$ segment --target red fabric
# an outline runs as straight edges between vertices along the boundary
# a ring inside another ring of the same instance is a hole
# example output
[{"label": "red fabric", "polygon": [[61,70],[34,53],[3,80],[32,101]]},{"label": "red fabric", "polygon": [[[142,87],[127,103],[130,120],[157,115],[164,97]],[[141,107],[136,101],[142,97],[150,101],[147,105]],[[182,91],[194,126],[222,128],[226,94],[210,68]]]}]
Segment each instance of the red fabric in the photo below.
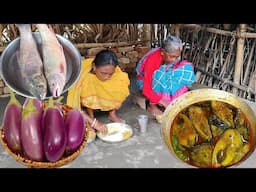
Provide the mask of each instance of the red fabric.
[{"label": "red fabric", "polygon": [[162,97],[153,92],[152,87],[152,79],[154,71],[158,69],[160,66],[162,62],[162,60],[161,49],[160,49],[150,54],[152,55],[147,56],[143,62],[145,62],[144,67],[144,76],[142,93],[148,98],[151,103],[158,103],[160,100],[161,98]]}]

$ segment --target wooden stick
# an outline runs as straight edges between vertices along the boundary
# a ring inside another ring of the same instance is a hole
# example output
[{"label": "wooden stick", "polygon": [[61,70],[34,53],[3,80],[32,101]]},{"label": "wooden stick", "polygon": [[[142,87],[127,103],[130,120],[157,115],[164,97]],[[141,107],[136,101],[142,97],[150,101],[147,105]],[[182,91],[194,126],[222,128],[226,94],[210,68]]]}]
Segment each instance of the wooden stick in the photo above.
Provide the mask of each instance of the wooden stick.
[{"label": "wooden stick", "polygon": [[226,69],[232,58],[233,48],[234,48],[234,44],[236,41],[235,37],[233,37],[230,39],[229,48],[230,49],[227,56],[226,57],[224,64],[220,73],[220,76],[224,76],[226,71]]},{"label": "wooden stick", "polygon": [[195,30],[205,30],[209,32],[222,35],[226,35],[230,36],[235,35],[235,33],[228,31],[218,29],[214,28],[207,27],[198,25],[199,24],[182,24],[184,25],[180,25],[180,28],[184,27],[189,28],[193,28]]},{"label": "wooden stick", "polygon": [[[254,66],[254,69],[252,68],[249,81],[248,85],[252,90],[256,91],[256,66]],[[251,98],[251,95],[249,95],[247,96]],[[256,97],[254,97],[255,99],[256,102]]]},{"label": "wooden stick", "polygon": [[251,67],[252,62],[251,62],[253,54],[255,50],[254,51],[256,43],[256,42],[254,39],[252,47],[250,49],[250,53],[248,58],[248,62],[247,63],[245,72],[243,82],[242,80],[242,84],[246,84],[248,83],[249,75],[249,74]]},{"label": "wooden stick", "polygon": [[149,24],[144,24],[144,32],[143,36],[144,34],[144,38],[146,45],[146,46],[150,47],[151,45],[151,25]]},{"label": "wooden stick", "polygon": [[[236,59],[235,65],[234,82],[236,84],[240,84],[240,79],[241,69],[243,64],[244,50],[244,43],[245,39],[241,37],[240,37],[237,42],[237,46]],[[240,30],[241,32],[245,32],[247,27],[247,25],[245,24],[240,24]],[[233,93],[236,95],[238,95],[238,91],[235,86],[233,89]]]},{"label": "wooden stick", "polygon": [[[219,74],[223,65],[223,53],[224,47],[226,43],[226,36],[223,37],[219,37],[221,38],[220,41],[221,39],[220,44],[220,46],[218,50],[219,50],[219,61],[218,63],[218,59],[216,65],[217,73]],[[214,88],[218,88],[219,87],[218,82],[219,81],[215,81],[214,83],[213,81],[213,86]],[[215,68],[214,66],[212,73],[214,73],[215,69]],[[223,38],[225,39],[222,39]]]},{"label": "wooden stick", "polygon": [[201,69],[197,67],[195,67],[195,69],[200,71],[200,72],[204,73],[209,76],[213,76],[212,77],[225,83],[225,84],[229,84],[232,85],[232,86],[242,90],[245,91],[249,92],[255,95],[256,93],[256,92],[249,87],[247,86],[242,86],[226,79],[223,79],[218,76],[214,74],[212,74]]},{"label": "wooden stick", "polygon": [[[209,71],[213,74],[216,67],[219,59],[219,55],[218,53],[221,47],[218,48],[217,41],[215,44],[215,49],[214,47],[215,51],[213,57],[213,62],[209,69],[211,70]],[[213,79],[211,76],[208,81],[208,82],[210,85],[211,88],[213,85]]]},{"label": "wooden stick", "polygon": [[199,24],[183,24],[179,26],[181,27],[179,28],[192,28],[196,30],[205,30],[209,32],[218,34],[222,35],[231,36],[235,36],[239,38],[239,37],[244,38],[256,38],[256,33],[242,32],[232,32],[218,29],[214,28],[207,27],[198,25]]},{"label": "wooden stick", "polygon": [[[214,53],[210,55],[208,62],[207,62],[205,71],[208,72],[210,67],[211,70],[212,64],[214,62],[214,58],[216,55],[216,50]],[[212,42],[211,40],[210,51],[212,52],[213,49],[214,51],[214,47],[217,36],[217,34],[214,34],[213,37]],[[206,79],[209,79],[209,76],[205,76],[203,80],[202,81],[202,82],[206,81],[207,83]]]},{"label": "wooden stick", "polygon": [[127,46],[139,44],[139,42],[127,43],[129,42],[115,42],[111,43],[83,43],[75,44],[75,45],[78,49],[81,48],[81,49],[84,48],[90,48],[105,47],[112,47]]},{"label": "wooden stick", "polygon": [[[125,42],[121,42],[105,43],[82,43],[74,44],[78,49],[89,48],[105,47],[115,47],[128,46],[141,44],[144,42],[140,41],[142,42],[129,42],[131,43]],[[6,47],[0,47],[0,52],[2,52],[5,48]]]},{"label": "wooden stick", "polygon": [[[0,41],[2,38],[2,33],[4,28],[2,24],[0,24]],[[1,40],[0,44],[1,46],[3,42]]]}]

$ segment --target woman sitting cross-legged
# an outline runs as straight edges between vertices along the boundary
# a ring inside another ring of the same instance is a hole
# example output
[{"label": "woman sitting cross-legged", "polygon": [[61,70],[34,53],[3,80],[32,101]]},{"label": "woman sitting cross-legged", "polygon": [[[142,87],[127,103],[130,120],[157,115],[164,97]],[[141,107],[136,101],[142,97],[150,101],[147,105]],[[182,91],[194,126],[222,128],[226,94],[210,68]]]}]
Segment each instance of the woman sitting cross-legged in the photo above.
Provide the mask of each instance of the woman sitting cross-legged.
[{"label": "woman sitting cross-legged", "polygon": [[69,91],[67,97],[67,104],[73,107],[80,108],[85,108],[90,120],[93,129],[95,129],[101,132],[106,132],[106,125],[100,122],[94,118],[94,110],[109,111],[109,119],[114,122],[124,122],[126,121],[117,115],[117,111],[122,105],[125,100],[129,94],[129,89],[130,81],[127,73],[122,71],[118,65],[118,60],[114,52],[110,50],[102,50],[96,54],[95,58],[88,58],[82,61],[82,69],[81,74],[78,80],[75,84]]},{"label": "woman sitting cross-legged", "polygon": [[193,64],[185,60],[181,60],[180,57],[182,49],[182,43],[181,39],[175,36],[168,36],[163,42],[161,47],[155,48],[149,51],[139,62],[136,67],[137,76],[136,77],[136,83],[139,89],[148,100],[149,102],[148,110],[152,115],[157,116],[162,115],[166,107],[176,98],[188,91],[188,86],[192,84],[195,80],[195,76],[194,71]]}]

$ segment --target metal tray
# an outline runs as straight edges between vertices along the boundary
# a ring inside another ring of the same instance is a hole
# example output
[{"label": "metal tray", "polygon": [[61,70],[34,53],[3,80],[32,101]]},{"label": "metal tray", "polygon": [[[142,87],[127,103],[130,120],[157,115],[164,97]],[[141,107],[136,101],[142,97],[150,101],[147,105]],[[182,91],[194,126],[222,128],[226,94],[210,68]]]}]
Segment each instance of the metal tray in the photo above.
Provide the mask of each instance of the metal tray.
[{"label": "metal tray", "polygon": [[[1,55],[0,62],[0,69],[1,75],[4,81],[7,86],[18,94],[25,97],[34,98],[34,96],[29,93],[24,87],[22,78],[21,77],[19,67],[17,61],[17,51],[19,51],[20,45],[20,36],[8,44]],[[66,83],[64,88],[63,93],[67,91],[76,81],[80,75],[81,67],[81,56],[79,52],[75,46],[67,39],[57,34],[55,35],[63,48],[66,60],[67,66]],[[33,36],[37,44],[40,53],[42,56],[42,41],[39,32],[32,32]],[[51,95],[49,90],[45,98],[49,98]]]}]

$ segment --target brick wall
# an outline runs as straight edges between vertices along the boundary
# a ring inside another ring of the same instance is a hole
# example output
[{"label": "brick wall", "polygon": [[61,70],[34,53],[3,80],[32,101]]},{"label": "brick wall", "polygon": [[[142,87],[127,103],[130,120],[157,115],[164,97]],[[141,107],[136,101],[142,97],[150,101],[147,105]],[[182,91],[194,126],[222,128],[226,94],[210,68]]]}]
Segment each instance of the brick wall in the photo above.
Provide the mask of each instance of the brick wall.
[{"label": "brick wall", "polygon": [[1,75],[0,78],[0,97],[9,96],[9,87],[7,87],[2,79]]},{"label": "brick wall", "polygon": [[[147,47],[141,46],[134,47],[136,46],[128,46],[124,47],[120,47],[110,48],[111,50],[115,52],[118,58],[119,64],[121,69],[129,73],[135,73],[135,69],[136,65],[140,58],[142,58],[145,54],[151,48]],[[101,47],[99,48],[93,48],[87,49],[86,53],[86,57],[94,57],[97,53],[106,48]]]}]

